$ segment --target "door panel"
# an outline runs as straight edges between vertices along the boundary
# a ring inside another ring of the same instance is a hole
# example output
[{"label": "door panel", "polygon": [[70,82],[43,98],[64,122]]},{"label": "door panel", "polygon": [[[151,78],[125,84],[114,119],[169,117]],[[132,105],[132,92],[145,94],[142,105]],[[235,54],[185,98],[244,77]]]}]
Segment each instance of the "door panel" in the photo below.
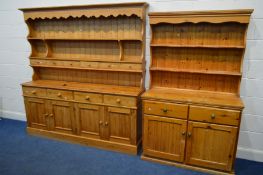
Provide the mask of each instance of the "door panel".
[{"label": "door panel", "polygon": [[107,109],[107,113],[105,122],[104,123],[104,127],[106,127],[108,128],[108,132],[109,140],[114,141],[116,141],[126,143],[130,143],[131,135],[131,110],[129,109],[112,107],[108,107]]},{"label": "door panel", "polygon": [[28,122],[28,124],[30,127],[42,129],[48,129],[47,126],[47,119],[48,121],[46,110],[46,106],[45,101],[44,99],[32,98],[25,98],[25,103],[26,111]]},{"label": "door panel", "polygon": [[104,111],[102,106],[86,104],[75,104],[76,113],[75,113],[77,121],[77,126],[78,134],[83,136],[95,138],[100,138],[100,124],[102,124],[102,117]]},{"label": "door panel", "polygon": [[189,164],[228,171],[231,171],[232,168],[234,149],[236,141],[237,129],[236,127],[225,126],[213,124],[194,122],[189,122],[188,127],[187,153],[186,163]]},{"label": "door panel", "polygon": [[160,117],[148,115],[144,115],[144,134],[143,151],[145,155],[176,161],[183,162],[184,158],[185,140],[186,126],[186,122],[185,120],[169,118]]},{"label": "door panel", "polygon": [[71,134],[75,132],[74,119],[74,111],[73,104],[69,102],[59,101],[49,100],[49,104],[50,116],[49,114],[50,120],[50,126],[52,130],[65,133]]}]

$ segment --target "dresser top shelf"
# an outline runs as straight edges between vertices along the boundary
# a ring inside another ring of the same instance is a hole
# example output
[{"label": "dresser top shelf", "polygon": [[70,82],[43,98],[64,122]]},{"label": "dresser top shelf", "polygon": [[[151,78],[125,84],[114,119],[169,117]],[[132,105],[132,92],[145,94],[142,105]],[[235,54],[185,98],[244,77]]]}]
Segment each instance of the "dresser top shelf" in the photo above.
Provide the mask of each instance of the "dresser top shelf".
[{"label": "dresser top shelf", "polygon": [[70,90],[86,92],[102,93],[107,94],[112,94],[130,96],[136,96],[140,95],[143,91],[144,90],[139,87],[123,86],[112,85],[98,84],[86,83],[72,82],[64,81],[44,80],[37,80],[28,82],[22,84],[22,86],[32,87],[47,88],[65,90]]},{"label": "dresser top shelf", "polygon": [[154,87],[144,93],[142,96],[143,99],[155,99],[168,101],[181,103],[196,104],[219,107],[232,108],[239,109],[243,109],[244,107],[243,103],[238,95],[229,93],[216,92],[208,91],[193,90],[183,89],[170,88]]}]

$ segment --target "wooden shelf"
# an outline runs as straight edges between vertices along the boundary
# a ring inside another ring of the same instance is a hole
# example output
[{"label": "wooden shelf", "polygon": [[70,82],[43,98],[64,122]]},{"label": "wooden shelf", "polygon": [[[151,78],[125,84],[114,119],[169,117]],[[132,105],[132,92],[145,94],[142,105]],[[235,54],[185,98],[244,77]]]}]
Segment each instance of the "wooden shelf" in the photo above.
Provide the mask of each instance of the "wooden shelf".
[{"label": "wooden shelf", "polygon": [[71,66],[73,67],[61,66],[57,66],[41,65],[29,65],[32,67],[47,68],[52,68],[65,69],[69,69],[84,70],[102,71],[106,71],[119,72],[129,72],[140,73],[144,72],[142,70],[138,70],[128,69],[127,70],[121,69],[110,69],[94,68],[85,68],[77,67]]},{"label": "wooden shelf", "polygon": [[112,85],[100,84],[86,83],[72,82],[64,81],[44,80],[35,80],[37,81],[33,81],[27,82],[22,84],[22,86],[35,87],[49,88],[53,89],[70,90],[88,92],[103,93],[108,94],[112,94],[130,96],[137,96],[143,92],[143,91],[144,90],[139,87],[124,86]]},{"label": "wooden shelf", "polygon": [[158,87],[154,87],[145,92],[142,96],[142,98],[149,99],[156,99],[181,103],[196,104],[206,105],[211,106],[222,106],[240,109],[242,109],[244,106],[240,98],[237,94],[228,93],[216,92],[208,91],[192,90],[184,89],[170,88]]},{"label": "wooden shelf", "polygon": [[73,59],[69,59],[54,57],[44,57],[30,56],[29,59],[35,59],[48,60],[52,61],[53,60],[74,61],[80,61],[95,62],[102,62],[117,63],[127,63],[142,64],[142,61],[133,61],[117,60],[106,60],[90,59],[81,58]]},{"label": "wooden shelf", "polygon": [[32,37],[27,37],[28,40],[73,40],[73,41],[75,40],[80,41],[78,40],[87,41],[142,41],[142,39],[134,38],[125,38],[121,39],[109,38],[55,38],[57,37],[48,38]]},{"label": "wooden shelf", "polygon": [[186,45],[175,44],[163,43],[157,44],[153,43],[152,42],[151,47],[175,47],[188,48],[186,47],[193,48],[227,48],[242,49],[246,47],[244,46],[236,46],[232,45],[234,46],[228,45],[188,45],[184,44]]},{"label": "wooden shelf", "polygon": [[182,69],[165,68],[159,68],[153,67],[149,69],[152,71],[161,71],[176,72],[181,73],[179,72],[186,73],[191,73],[204,74],[208,74],[223,75],[241,76],[242,74],[238,72],[221,71],[210,71],[198,70]]}]

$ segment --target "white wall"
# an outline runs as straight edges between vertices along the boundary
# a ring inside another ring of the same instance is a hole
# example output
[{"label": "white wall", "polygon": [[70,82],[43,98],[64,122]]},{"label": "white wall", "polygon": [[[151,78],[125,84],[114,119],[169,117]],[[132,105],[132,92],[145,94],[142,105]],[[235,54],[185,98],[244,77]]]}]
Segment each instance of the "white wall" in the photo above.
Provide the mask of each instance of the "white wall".
[{"label": "white wall", "polygon": [[[263,162],[263,1],[261,0],[150,0],[146,1],[150,4],[149,11],[172,11],[195,10],[218,10],[246,8],[251,8],[255,9],[251,21],[248,33],[247,48],[245,56],[244,68],[244,72],[242,80],[241,95],[245,103],[246,107],[243,113],[242,120],[242,124],[238,148],[238,157],[261,161]],[[0,0],[0,116],[21,120],[25,120],[25,114],[20,83],[31,80],[32,71],[29,65],[28,57],[30,53],[30,49],[29,44],[26,39],[27,29],[23,19],[22,12],[18,11],[17,8],[47,6],[54,6],[101,3],[122,2],[129,2],[129,0],[65,0],[61,1],[57,0]],[[147,46],[149,46],[149,25],[147,20]],[[147,48],[147,62],[149,59],[149,48]],[[146,83],[148,87],[148,77]],[[147,70],[149,65],[147,63]]]}]

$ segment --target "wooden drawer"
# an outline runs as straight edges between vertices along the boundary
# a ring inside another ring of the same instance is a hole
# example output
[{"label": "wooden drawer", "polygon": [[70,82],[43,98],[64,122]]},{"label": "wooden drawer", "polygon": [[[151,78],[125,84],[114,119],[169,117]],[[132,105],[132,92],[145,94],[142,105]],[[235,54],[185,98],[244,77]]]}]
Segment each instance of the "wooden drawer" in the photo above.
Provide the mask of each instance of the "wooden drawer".
[{"label": "wooden drawer", "polygon": [[76,61],[62,61],[64,62],[63,65],[67,67],[79,67],[80,66],[80,62]]},{"label": "wooden drawer", "polygon": [[70,91],[59,90],[47,89],[47,97],[57,99],[68,100],[72,100],[73,98],[73,93]]},{"label": "wooden drawer", "polygon": [[74,92],[74,100],[81,102],[96,103],[102,103],[103,101],[103,95],[94,93],[88,93],[78,92]]},{"label": "wooden drawer", "polygon": [[142,64],[120,64],[120,69],[129,70],[142,70]]},{"label": "wooden drawer", "polygon": [[81,67],[88,68],[98,68],[98,64],[100,63],[96,62],[81,62],[80,65]]},{"label": "wooden drawer", "polygon": [[30,64],[33,65],[46,65],[47,64],[47,60],[34,59],[30,59]]},{"label": "wooden drawer", "polygon": [[189,120],[206,122],[213,123],[222,124],[233,125],[237,126],[239,124],[240,116],[240,111],[231,110],[215,108],[207,107],[194,106],[190,106],[189,116]]},{"label": "wooden drawer", "polygon": [[187,117],[188,109],[188,105],[178,104],[169,103],[155,102],[145,101],[144,104],[144,113],[149,114],[162,116],[169,117],[179,118],[186,119]]},{"label": "wooden drawer", "polygon": [[120,106],[135,107],[136,107],[136,98],[134,97],[119,96],[115,95],[117,96],[113,95],[104,95],[104,103],[106,104]]},{"label": "wooden drawer", "polygon": [[99,68],[104,69],[118,69],[120,64],[118,63],[100,63],[99,66]]},{"label": "wooden drawer", "polygon": [[25,96],[40,97],[45,97],[47,96],[46,89],[42,88],[27,87],[23,87],[23,95]]}]

